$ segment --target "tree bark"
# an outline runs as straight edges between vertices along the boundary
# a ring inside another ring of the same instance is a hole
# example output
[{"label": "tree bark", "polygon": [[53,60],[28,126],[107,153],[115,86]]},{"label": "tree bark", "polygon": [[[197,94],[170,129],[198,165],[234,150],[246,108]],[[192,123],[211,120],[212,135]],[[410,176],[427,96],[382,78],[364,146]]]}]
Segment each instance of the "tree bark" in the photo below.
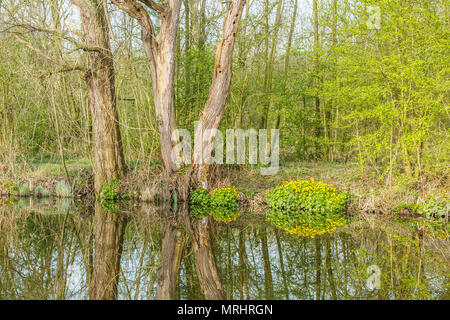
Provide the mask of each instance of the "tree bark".
[{"label": "tree bark", "polygon": [[91,112],[93,131],[94,157],[94,166],[95,188],[96,193],[100,193],[103,183],[111,179],[119,179],[125,172],[125,164],[119,127],[119,120],[116,103],[116,97],[113,58],[109,41],[109,29],[107,21],[107,13],[105,9],[105,5],[103,1],[86,0],[72,0],[72,3],[79,7],[87,47],[96,48],[87,52],[89,70],[86,77],[89,101]]},{"label": "tree bark", "polygon": [[150,0],[142,1],[147,7],[159,13],[161,20],[160,34],[156,35],[152,21],[148,13],[142,4],[137,1],[129,0],[111,0],[115,5],[126,12],[138,21],[141,26],[142,31],[141,35],[145,52],[150,66],[152,77],[152,88],[157,121],[159,129],[161,154],[162,161],[166,172],[170,175],[175,173],[178,169],[175,159],[172,158],[172,150],[178,141],[178,137],[172,135],[176,127],[174,105],[174,86],[175,64],[177,36],[181,5],[181,0],[168,0],[167,3],[161,4]]},{"label": "tree bark", "polygon": [[223,28],[221,40],[217,47],[215,61],[215,66],[212,83],[210,89],[209,96],[204,109],[200,116],[200,121],[201,125],[197,128],[195,133],[197,141],[201,143],[201,154],[196,156],[201,156],[201,164],[194,165],[194,174],[195,180],[201,183],[203,187],[207,188],[211,177],[210,172],[211,167],[208,163],[212,154],[210,154],[204,159],[203,154],[203,150],[212,150],[216,134],[212,131],[211,135],[207,139],[203,139],[203,133],[207,130],[211,130],[218,129],[224,113],[231,82],[232,72],[232,59],[235,41],[238,28],[244,7],[245,0],[232,0],[229,5],[227,14],[223,24]]}]

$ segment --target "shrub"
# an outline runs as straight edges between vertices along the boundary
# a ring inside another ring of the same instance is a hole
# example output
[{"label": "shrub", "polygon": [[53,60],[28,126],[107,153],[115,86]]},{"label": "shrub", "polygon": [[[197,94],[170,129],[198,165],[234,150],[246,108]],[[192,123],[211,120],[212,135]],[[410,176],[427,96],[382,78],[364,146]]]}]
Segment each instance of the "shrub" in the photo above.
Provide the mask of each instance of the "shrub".
[{"label": "shrub", "polygon": [[19,188],[19,196],[25,197],[23,196],[29,196],[30,194],[30,188],[28,183],[26,183],[22,185]]},{"label": "shrub", "polygon": [[190,211],[191,215],[197,218],[203,218],[211,214],[216,221],[223,222],[230,222],[235,220],[239,215],[238,209],[239,207],[239,195],[234,187],[227,187],[215,189],[211,194],[205,189],[197,189],[192,191],[190,196],[191,204]]},{"label": "shrub", "polygon": [[224,188],[218,188],[213,191],[211,196],[212,200],[212,214],[213,218],[217,221],[223,222],[227,222],[234,221],[239,215],[238,211],[239,203],[238,205],[239,195],[234,187],[226,187]]},{"label": "shrub", "polygon": [[447,217],[450,209],[450,194],[445,191],[431,196],[424,202],[418,207],[418,213],[423,216],[427,218],[442,218]]},{"label": "shrub", "polygon": [[49,197],[49,190],[45,188],[42,186],[38,185],[35,189],[34,192],[35,196],[40,197]]},{"label": "shrub", "polygon": [[315,236],[333,232],[338,227],[344,224],[348,204],[351,196],[346,192],[338,190],[332,186],[324,183],[315,181],[312,177],[310,180],[289,181],[282,184],[269,191],[266,195],[267,201],[270,208],[267,214],[268,220],[276,226],[290,233],[314,238]]},{"label": "shrub", "polygon": [[197,218],[203,218],[209,215],[209,214],[211,210],[212,200],[211,196],[208,191],[208,190],[199,188],[201,189],[199,189],[193,190],[190,195],[190,200],[191,204],[190,208],[191,212],[191,215]]},{"label": "shrub", "polygon": [[55,187],[55,192],[56,196],[63,198],[73,197],[72,196],[72,189],[71,187],[66,181],[62,180],[58,182]]},{"label": "shrub", "polygon": [[101,196],[102,199],[109,201],[115,201],[119,200],[119,194],[118,190],[119,186],[118,187],[118,182],[116,179],[112,179],[109,181],[104,183],[102,187]]}]

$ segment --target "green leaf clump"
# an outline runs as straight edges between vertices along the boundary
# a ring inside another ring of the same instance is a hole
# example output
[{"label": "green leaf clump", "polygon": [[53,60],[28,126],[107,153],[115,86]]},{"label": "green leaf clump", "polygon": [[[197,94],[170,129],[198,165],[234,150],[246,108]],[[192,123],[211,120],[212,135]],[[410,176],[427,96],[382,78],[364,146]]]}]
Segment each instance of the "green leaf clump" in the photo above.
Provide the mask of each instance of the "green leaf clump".
[{"label": "green leaf clump", "polygon": [[191,212],[190,210],[191,215],[197,218],[203,218],[208,216],[210,212],[211,208],[212,201],[211,196],[208,191],[208,190],[201,188],[192,191],[190,195],[191,207],[190,205]]},{"label": "green leaf clump", "polygon": [[266,193],[267,202],[270,208],[267,215],[268,220],[276,226],[290,233],[314,238],[315,236],[333,232],[340,226],[344,224],[345,216],[350,199],[350,194],[344,191],[339,190],[330,185],[318,181],[317,183],[312,177],[310,180],[302,180],[285,182]]},{"label": "green leaf clump", "polygon": [[118,180],[114,179],[111,179],[103,184],[101,192],[101,197],[103,200],[110,201],[118,201],[120,197],[119,196],[119,189]]},{"label": "green leaf clump", "polygon": [[235,220],[239,215],[238,209],[239,207],[239,195],[235,188],[229,186],[222,188],[216,188],[210,193],[205,189],[196,189],[191,192],[190,201],[191,199],[191,215],[197,218],[204,218],[211,214],[216,221],[223,222],[230,222]]}]

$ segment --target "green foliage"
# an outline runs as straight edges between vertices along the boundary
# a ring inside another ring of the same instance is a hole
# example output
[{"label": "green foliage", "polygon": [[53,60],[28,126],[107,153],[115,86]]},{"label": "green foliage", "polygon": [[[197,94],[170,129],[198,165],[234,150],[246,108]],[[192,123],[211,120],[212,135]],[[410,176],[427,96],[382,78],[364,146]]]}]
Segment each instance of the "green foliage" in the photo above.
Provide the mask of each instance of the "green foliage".
[{"label": "green foliage", "polygon": [[206,189],[199,188],[191,191],[190,198],[191,203],[190,207],[190,211],[191,215],[197,218],[203,218],[209,215],[211,210],[212,200],[211,196]]},{"label": "green foliage", "polygon": [[23,197],[31,195],[30,194],[30,187],[28,183],[26,183],[22,184],[19,188],[19,196]]},{"label": "green foliage", "polygon": [[56,196],[63,198],[73,197],[71,186],[64,180],[61,180],[56,184],[55,189]]},{"label": "green foliage", "polygon": [[448,218],[450,210],[450,195],[444,191],[444,192],[434,195],[430,196],[427,200],[418,207],[418,213],[423,216],[427,218]]},{"label": "green foliage", "polygon": [[102,187],[101,193],[101,197],[103,200],[110,201],[118,201],[120,197],[118,189],[119,189],[118,181],[116,179],[112,179],[109,181],[104,183]]},{"label": "green foliage", "polygon": [[102,200],[101,204],[102,208],[109,212],[110,213],[115,214],[119,212],[117,200],[108,200],[104,199],[106,200]]},{"label": "green foliage", "polygon": [[330,185],[320,182],[315,182],[312,178],[309,180],[288,181],[267,192],[266,196],[270,209],[267,214],[269,221],[278,227],[285,230],[290,233],[312,237],[326,233],[330,233],[343,224],[345,215],[350,198],[350,196],[347,192],[338,190]]},{"label": "green foliage", "polygon": [[396,205],[396,206],[392,208],[392,213],[393,215],[397,215],[403,212],[414,213],[416,213],[417,212],[419,207],[417,205],[413,204],[407,204],[403,203],[403,204]]},{"label": "green foliage", "polygon": [[213,218],[217,221],[224,222],[228,222],[236,220],[239,215],[238,211],[239,205],[238,201],[239,199],[239,195],[237,192],[235,187],[227,187],[223,188],[219,188],[215,189],[212,193],[212,205],[213,209],[212,214]]},{"label": "green foliage", "polygon": [[40,185],[39,185],[35,188],[34,193],[34,195],[38,197],[49,197],[50,193],[49,190]]},{"label": "green foliage", "polygon": [[191,191],[191,214],[197,218],[203,218],[211,214],[216,221],[225,222],[235,221],[239,214],[238,210],[239,206],[239,195],[234,187],[226,187],[222,188],[216,188],[211,194],[205,189],[198,189]]}]

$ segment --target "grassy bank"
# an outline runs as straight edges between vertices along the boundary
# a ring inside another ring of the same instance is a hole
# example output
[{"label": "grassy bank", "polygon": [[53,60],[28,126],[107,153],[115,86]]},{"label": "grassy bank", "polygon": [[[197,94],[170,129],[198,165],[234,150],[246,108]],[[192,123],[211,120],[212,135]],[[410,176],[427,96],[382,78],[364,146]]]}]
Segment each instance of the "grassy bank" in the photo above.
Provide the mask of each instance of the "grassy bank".
[{"label": "grassy bank", "polygon": [[[398,180],[390,185],[380,180],[379,174],[376,169],[361,172],[358,168],[351,165],[326,163],[290,163],[282,166],[277,174],[272,176],[264,176],[260,174],[259,168],[246,166],[242,167],[232,166],[223,166],[218,173],[217,186],[232,185],[243,195],[242,199],[246,202],[246,210],[261,213],[268,208],[265,203],[265,193],[276,185],[289,180],[301,180],[313,178],[347,191],[356,196],[351,209],[363,213],[407,215],[414,214],[414,206],[424,202],[429,198],[450,189],[448,176],[428,180],[422,183],[403,181]],[[65,162],[69,178],[64,168],[60,163],[37,161],[17,165],[14,170],[9,170],[0,175],[0,194],[4,196],[55,196],[84,198],[93,196],[93,177],[91,163],[86,159],[72,159]],[[161,171],[161,167],[159,163],[146,164],[131,162],[127,164],[130,169],[127,177],[120,182],[120,190],[145,202],[151,201],[155,192],[165,187],[158,182],[158,177]]]}]

